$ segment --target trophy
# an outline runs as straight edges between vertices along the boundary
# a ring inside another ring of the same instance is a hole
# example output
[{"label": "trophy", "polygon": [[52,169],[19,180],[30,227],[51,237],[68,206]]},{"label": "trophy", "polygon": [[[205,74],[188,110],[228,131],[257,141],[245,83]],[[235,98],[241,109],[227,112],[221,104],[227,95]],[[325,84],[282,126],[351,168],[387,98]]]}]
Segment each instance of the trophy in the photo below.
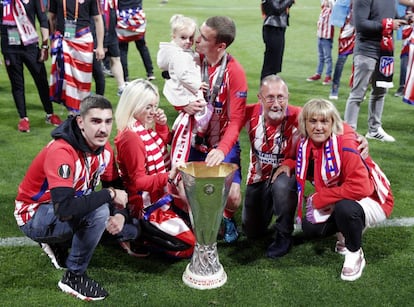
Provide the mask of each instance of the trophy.
[{"label": "trophy", "polygon": [[182,177],[186,196],[190,206],[190,217],[193,229],[196,239],[196,243],[191,260],[182,276],[183,282],[190,287],[198,289],[212,289],[222,286],[227,280],[227,275],[219,261],[217,249],[217,236],[220,226],[223,212],[234,174],[238,167],[236,164],[228,163],[221,163],[219,166],[207,167],[205,162],[188,162],[185,167],[178,167]]}]

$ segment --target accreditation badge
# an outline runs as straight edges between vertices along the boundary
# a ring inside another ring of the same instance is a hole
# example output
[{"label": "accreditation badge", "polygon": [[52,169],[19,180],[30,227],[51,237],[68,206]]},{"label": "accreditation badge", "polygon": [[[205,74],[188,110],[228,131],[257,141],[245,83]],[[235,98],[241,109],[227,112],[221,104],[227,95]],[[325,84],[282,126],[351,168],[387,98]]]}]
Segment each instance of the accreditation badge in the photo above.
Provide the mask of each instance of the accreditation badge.
[{"label": "accreditation badge", "polygon": [[73,40],[75,38],[76,32],[76,21],[74,20],[65,20],[64,38],[69,40]]}]

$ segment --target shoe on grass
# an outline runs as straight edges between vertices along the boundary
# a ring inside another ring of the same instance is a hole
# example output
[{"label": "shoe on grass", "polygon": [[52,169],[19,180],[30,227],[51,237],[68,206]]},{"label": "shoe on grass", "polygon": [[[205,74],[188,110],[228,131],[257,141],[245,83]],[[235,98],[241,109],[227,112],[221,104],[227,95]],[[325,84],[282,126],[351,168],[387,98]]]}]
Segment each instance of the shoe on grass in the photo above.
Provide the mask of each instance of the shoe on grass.
[{"label": "shoe on grass", "polygon": [[277,258],[281,257],[289,253],[290,250],[292,246],[292,239],[291,235],[285,235],[278,232],[276,236],[276,238],[268,248],[266,252],[267,257],[274,259]]},{"label": "shoe on grass", "polygon": [[28,118],[26,117],[19,119],[18,128],[18,130],[21,132],[30,132],[30,123]]},{"label": "shoe on grass", "polygon": [[338,88],[337,86],[333,86],[329,95],[329,99],[332,100],[338,100]]},{"label": "shoe on grass", "polygon": [[68,248],[55,244],[52,244],[40,243],[40,246],[50,259],[52,263],[56,269],[66,269],[66,260],[68,256]]},{"label": "shoe on grass", "polygon": [[330,76],[326,76],[322,83],[324,85],[330,85],[332,82],[332,80]]},{"label": "shoe on grass", "polygon": [[65,273],[60,281],[59,280],[58,286],[62,291],[82,300],[87,301],[103,300],[108,296],[108,292],[95,281],[88,277],[86,273],[78,275],[68,270]]},{"label": "shoe on grass", "polygon": [[48,114],[47,116],[46,114],[45,122],[54,126],[59,126],[62,122],[62,121],[58,115],[54,114]]},{"label": "shoe on grass", "polygon": [[364,253],[361,247],[358,251],[354,252],[349,252],[349,253],[345,255],[345,259],[342,270],[341,275],[341,279],[347,281],[352,281],[356,280],[361,277],[363,269],[364,269],[366,262],[364,257]]},{"label": "shoe on grass", "polygon": [[379,127],[377,131],[375,132],[369,132],[364,136],[368,139],[373,139],[384,142],[395,142],[395,138],[387,133],[386,133],[382,127]]},{"label": "shoe on grass", "polygon": [[123,92],[128,84],[128,82],[125,82],[123,86],[119,87],[117,92],[117,96],[121,96]]},{"label": "shoe on grass", "polygon": [[316,74],[313,75],[307,78],[306,80],[310,82],[316,81],[321,79],[321,75],[316,73]]},{"label": "shoe on grass", "polygon": [[404,86],[400,86],[396,92],[395,92],[394,96],[397,97],[403,97],[404,95]]},{"label": "shoe on grass", "polygon": [[237,227],[234,219],[233,218],[229,218],[223,217],[224,229],[224,233],[223,238],[225,242],[230,243],[236,242],[239,236],[237,229]]}]

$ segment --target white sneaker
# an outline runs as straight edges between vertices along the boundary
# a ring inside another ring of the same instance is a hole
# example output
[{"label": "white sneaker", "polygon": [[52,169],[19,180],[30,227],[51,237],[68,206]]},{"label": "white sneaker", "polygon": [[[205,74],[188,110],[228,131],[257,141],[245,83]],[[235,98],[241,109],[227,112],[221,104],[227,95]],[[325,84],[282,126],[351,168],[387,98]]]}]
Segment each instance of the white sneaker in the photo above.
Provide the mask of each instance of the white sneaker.
[{"label": "white sneaker", "polygon": [[377,131],[378,132],[369,132],[364,136],[368,139],[373,139],[378,140],[384,142],[395,142],[395,138],[392,136],[386,133],[382,127],[379,127]]},{"label": "white sneaker", "polygon": [[50,259],[52,263],[56,269],[60,269],[62,270],[66,268],[63,265],[59,264],[59,262],[53,250],[49,244],[44,243],[40,243],[40,245],[43,250],[47,255]]},{"label": "white sneaker", "polygon": [[129,82],[125,82],[123,86],[119,87],[117,92],[117,96],[121,96],[126,87],[127,87],[128,83]]},{"label": "white sneaker", "polygon": [[349,252],[349,253],[345,255],[345,259],[342,270],[341,275],[341,279],[347,281],[352,281],[356,280],[361,277],[363,269],[364,269],[366,262],[364,257],[364,253],[361,247],[358,251],[354,252]]}]

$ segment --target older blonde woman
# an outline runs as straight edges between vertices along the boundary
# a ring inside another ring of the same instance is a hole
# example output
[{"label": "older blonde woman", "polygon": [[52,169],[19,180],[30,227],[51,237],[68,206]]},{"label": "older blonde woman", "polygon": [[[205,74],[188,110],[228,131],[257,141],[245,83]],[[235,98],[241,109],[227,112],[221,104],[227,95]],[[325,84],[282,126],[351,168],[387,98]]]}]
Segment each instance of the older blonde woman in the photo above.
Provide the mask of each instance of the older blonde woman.
[{"label": "older blonde woman", "polygon": [[362,235],[364,228],[371,226],[386,219],[391,213],[394,203],[393,197],[388,180],[376,164],[369,156],[363,160],[357,149],[358,144],[356,135],[350,127],[342,121],[336,107],[330,102],[323,99],[312,99],[305,104],[299,116],[299,128],[303,137],[299,144],[297,154],[296,175],[298,183],[299,200],[299,209],[302,202],[306,180],[312,181],[315,192],[307,197],[306,212],[306,218],[302,222],[302,228],[305,235],[311,237],[324,237],[336,233],[340,233],[335,251],[346,256],[341,273],[342,280],[353,281],[360,277],[365,266],[365,260],[362,248]]}]

